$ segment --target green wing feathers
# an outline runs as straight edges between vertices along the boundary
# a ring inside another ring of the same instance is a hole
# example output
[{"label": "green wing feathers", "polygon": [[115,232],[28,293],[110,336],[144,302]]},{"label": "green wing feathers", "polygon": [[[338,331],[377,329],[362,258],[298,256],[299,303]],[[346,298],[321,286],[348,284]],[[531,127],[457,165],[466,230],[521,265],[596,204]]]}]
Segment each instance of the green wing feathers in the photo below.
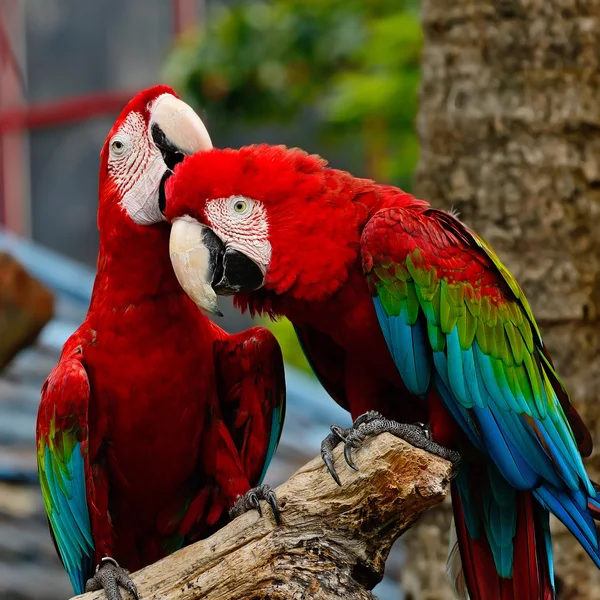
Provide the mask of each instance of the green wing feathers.
[{"label": "green wing feathers", "polygon": [[[430,209],[399,209],[391,208],[375,215],[365,229],[362,239],[363,263],[386,340],[409,390],[424,397],[430,386],[443,387],[442,396],[448,395],[455,416],[478,445],[486,443],[481,417],[471,413],[472,409],[491,409],[494,420],[501,422],[500,431],[514,445],[533,448],[532,434],[571,485],[577,486],[577,478],[587,481],[577,446],[586,446],[591,437],[574,411],[543,346],[541,336],[528,303],[520,287],[485,241],[471,232],[450,214]],[[526,473],[519,481],[533,481],[533,474]],[[577,442],[568,420],[577,430]],[[516,471],[528,471],[518,464]],[[523,435],[523,428],[529,429],[527,437]]]},{"label": "green wing feathers", "polygon": [[87,501],[89,478],[89,470],[87,462],[87,418],[89,395],[89,383],[84,368],[76,358],[62,359],[44,385],[37,423],[37,453],[38,471],[42,494],[51,530],[61,558],[76,593],[83,593],[86,581],[93,573],[94,546]]}]

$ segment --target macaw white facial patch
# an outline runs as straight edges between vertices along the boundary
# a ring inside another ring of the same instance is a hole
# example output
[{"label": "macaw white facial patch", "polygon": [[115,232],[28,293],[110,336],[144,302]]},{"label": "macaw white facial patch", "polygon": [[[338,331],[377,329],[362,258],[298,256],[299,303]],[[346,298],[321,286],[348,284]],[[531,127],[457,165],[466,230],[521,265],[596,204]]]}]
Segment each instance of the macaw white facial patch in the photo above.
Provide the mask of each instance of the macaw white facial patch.
[{"label": "macaw white facial patch", "polygon": [[127,117],[117,132],[111,139],[109,143],[108,174],[112,177],[121,197],[121,204],[133,221],[140,225],[149,225],[165,220],[159,208],[159,195],[160,183],[166,168],[160,150],[151,142],[147,124],[140,113],[132,112]]},{"label": "macaw white facial patch", "polygon": [[255,262],[265,274],[267,270],[271,259],[272,248],[269,239],[269,226],[265,208],[261,202],[242,196],[232,196],[225,198],[217,198],[206,203],[205,212],[208,223],[213,230],[226,245],[242,253]]}]

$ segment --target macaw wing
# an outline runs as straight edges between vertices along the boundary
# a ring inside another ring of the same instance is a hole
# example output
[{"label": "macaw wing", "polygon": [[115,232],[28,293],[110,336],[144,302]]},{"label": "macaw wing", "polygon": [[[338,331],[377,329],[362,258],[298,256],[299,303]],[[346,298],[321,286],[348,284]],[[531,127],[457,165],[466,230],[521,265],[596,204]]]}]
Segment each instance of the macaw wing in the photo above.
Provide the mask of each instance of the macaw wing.
[{"label": "macaw wing", "polygon": [[349,410],[345,386],[345,372],[344,368],[345,360],[345,351],[339,346],[326,334],[320,332],[309,326],[294,326],[301,347],[312,370],[325,390],[342,408]]},{"label": "macaw wing", "polygon": [[91,528],[87,495],[90,491],[91,479],[88,461],[88,410],[90,387],[87,374],[77,354],[62,358],[43,385],[41,402],[38,413],[36,434],[38,470],[42,494],[52,534],[61,559],[76,593],[83,594],[87,579],[93,575],[94,545]]},{"label": "macaw wing", "polygon": [[255,486],[261,483],[278,445],[284,423],[286,398],[284,364],[280,348],[274,336],[265,328],[255,327],[238,334],[227,336],[215,342],[215,357],[220,404],[224,420],[238,449],[243,466],[251,485]]},{"label": "macaw wing", "polygon": [[587,451],[591,443],[588,432],[572,407],[544,349],[540,334],[522,291],[486,243],[450,214],[434,209],[407,210],[401,207],[389,207],[375,214],[365,228],[361,241],[364,269],[373,295],[377,315],[389,348],[404,381],[410,391],[423,397],[432,384],[447,408],[475,446],[490,456],[504,477],[517,489],[533,489],[547,482],[553,490],[567,489],[575,492],[582,489],[593,497],[594,492],[583,466],[578,446]]},{"label": "macaw wing", "polygon": [[[580,454],[584,457],[589,457],[593,449],[593,441],[590,433],[577,411],[570,401],[569,396],[555,370],[549,353],[542,341],[541,334],[538,328],[528,302],[518,283],[486,241],[475,233],[462,226],[466,233],[471,236],[472,240],[481,248],[492,262],[510,289],[536,335],[537,345],[537,351],[542,353],[545,366],[546,374],[558,399],[576,440]],[[451,215],[446,215],[455,221]]]}]

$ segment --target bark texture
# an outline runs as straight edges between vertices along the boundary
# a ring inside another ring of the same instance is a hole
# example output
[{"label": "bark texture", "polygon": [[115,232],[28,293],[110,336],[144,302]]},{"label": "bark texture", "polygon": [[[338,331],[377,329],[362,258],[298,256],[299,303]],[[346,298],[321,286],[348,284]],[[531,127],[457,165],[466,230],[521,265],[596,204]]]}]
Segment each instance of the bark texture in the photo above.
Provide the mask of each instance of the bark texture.
[{"label": "bark texture", "polygon": [[[367,441],[364,447],[355,453],[360,472],[352,472],[343,462],[341,445],[334,453],[343,487],[337,487],[319,457],[302,468],[277,490],[284,524],[276,526],[269,508],[263,503],[264,519],[253,510],[238,518],[211,537],[184,549],[138,572],[133,577],[143,600],[337,600],[371,600],[375,598],[369,590],[381,580],[387,556],[394,540],[413,524],[424,510],[442,501],[447,495],[452,468],[450,463],[415,448],[387,433]],[[77,597],[83,600],[102,600],[102,592]]]},{"label": "bark texture", "polygon": [[[600,431],[600,28],[600,0],[423,0],[422,11],[425,41],[418,129],[423,150],[416,178],[416,194],[443,208],[456,207],[463,220],[486,238],[525,289],[558,371],[597,442]],[[600,573],[575,541],[561,526],[555,526],[554,545],[560,599],[600,599]],[[426,569],[416,548],[428,544],[428,529],[421,526],[405,538],[409,544],[407,572],[424,572],[407,593],[417,599],[450,599],[449,588],[440,589],[437,574],[442,571],[446,552],[441,547]],[[596,452],[586,464],[594,478],[600,474],[600,453]]]},{"label": "bark texture", "polygon": [[40,283],[28,274],[22,266],[13,258],[4,252],[0,252],[0,370],[4,367],[19,351],[33,342],[43,327],[53,317],[53,295]]}]

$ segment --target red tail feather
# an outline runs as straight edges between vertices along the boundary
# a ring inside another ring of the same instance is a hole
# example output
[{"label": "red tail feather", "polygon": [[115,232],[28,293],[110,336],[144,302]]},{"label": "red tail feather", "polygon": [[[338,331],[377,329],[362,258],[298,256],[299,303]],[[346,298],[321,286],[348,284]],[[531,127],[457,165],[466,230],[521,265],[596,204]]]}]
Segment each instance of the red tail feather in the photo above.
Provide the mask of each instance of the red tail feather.
[{"label": "red tail feather", "polygon": [[514,539],[513,577],[509,579],[501,578],[497,572],[490,547],[484,535],[475,541],[469,536],[459,495],[453,485],[452,499],[457,536],[464,574],[469,594],[470,600],[554,600],[555,593],[551,583],[543,530],[536,511],[541,510],[528,491],[517,494],[518,510],[517,530]]}]

